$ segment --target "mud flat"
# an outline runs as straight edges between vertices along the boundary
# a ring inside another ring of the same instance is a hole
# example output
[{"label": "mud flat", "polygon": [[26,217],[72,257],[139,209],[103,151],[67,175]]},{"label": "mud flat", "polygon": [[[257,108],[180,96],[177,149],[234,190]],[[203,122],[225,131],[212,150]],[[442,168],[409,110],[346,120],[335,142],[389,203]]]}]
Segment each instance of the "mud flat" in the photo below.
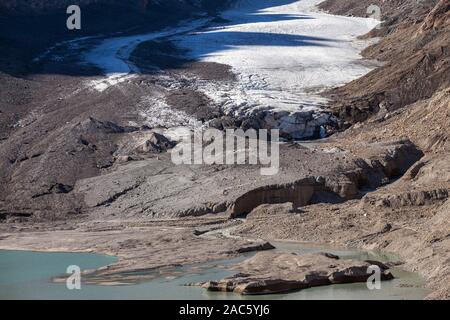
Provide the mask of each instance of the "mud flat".
[{"label": "mud flat", "polygon": [[161,269],[236,257],[245,252],[272,249],[269,245],[262,240],[208,239],[196,236],[194,229],[203,226],[226,226],[229,222],[224,218],[213,216],[201,218],[153,221],[145,220],[130,220],[88,221],[64,223],[57,223],[51,226],[40,225],[45,230],[39,231],[39,224],[20,230],[14,230],[10,233],[3,233],[0,248],[12,250],[19,249],[53,252],[93,252],[115,256],[119,258],[117,262],[97,270],[91,270],[84,275],[86,283],[103,284],[117,284],[136,283],[157,277]]}]

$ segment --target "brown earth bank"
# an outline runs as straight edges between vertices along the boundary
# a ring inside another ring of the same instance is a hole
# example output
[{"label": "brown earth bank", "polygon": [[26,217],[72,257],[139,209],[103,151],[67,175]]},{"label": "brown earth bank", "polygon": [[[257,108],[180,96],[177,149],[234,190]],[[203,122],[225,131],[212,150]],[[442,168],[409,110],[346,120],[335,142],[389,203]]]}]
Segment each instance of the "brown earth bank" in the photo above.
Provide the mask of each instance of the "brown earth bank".
[{"label": "brown earth bank", "polygon": [[111,265],[103,267],[97,270],[86,270],[82,279],[85,283],[106,285],[132,284],[150,280],[160,276],[173,274],[176,267],[202,264],[207,262],[216,261],[238,257],[244,253],[273,249],[270,244],[261,240],[253,240],[198,236],[196,230],[204,231],[232,227],[240,223],[239,221],[229,221],[228,216],[208,215],[203,217],[155,220],[133,219],[84,219],[42,223],[1,225],[1,249],[26,249],[39,251],[62,252],[95,252],[119,257],[118,261]]},{"label": "brown earth bank", "polygon": [[[93,283],[118,284],[152,279],[160,268],[235,257],[245,252],[271,249],[266,240],[278,239],[328,243],[394,252],[401,256],[404,268],[422,273],[433,292],[428,299],[450,299],[450,232],[449,228],[450,152],[450,97],[448,71],[449,1],[379,1],[386,23],[367,36],[379,36],[382,40],[364,51],[367,57],[384,61],[384,65],[369,74],[330,93],[335,100],[331,106],[346,130],[325,140],[302,143],[292,142],[280,144],[280,172],[274,176],[260,176],[260,166],[190,165],[174,166],[167,151],[175,145],[166,128],[150,128],[146,124],[144,111],[148,98],[165,99],[174,109],[202,118],[214,117],[214,105],[188,86],[172,89],[166,79],[204,78],[213,81],[234,81],[227,66],[186,61],[175,61],[176,68],[167,68],[159,57],[169,44],[160,43],[161,47],[142,45],[137,49],[156,57],[165,73],[147,72],[100,93],[90,90],[84,85],[99,71],[87,66],[80,70],[70,65],[30,64],[30,60],[55,40],[67,39],[65,35],[45,36],[27,49],[27,43],[37,34],[16,32],[16,36],[1,35],[6,59],[0,62],[0,248],[9,249],[92,251],[116,255],[120,258],[116,264],[87,274]],[[364,15],[369,1],[325,1],[323,8],[339,14]],[[236,227],[225,237],[207,237],[211,231],[232,227]],[[105,20],[98,30],[114,32]],[[258,278],[260,274],[240,278],[239,282]],[[121,28],[128,28],[133,19],[129,17]],[[10,18],[2,16],[3,21],[21,21]]]}]

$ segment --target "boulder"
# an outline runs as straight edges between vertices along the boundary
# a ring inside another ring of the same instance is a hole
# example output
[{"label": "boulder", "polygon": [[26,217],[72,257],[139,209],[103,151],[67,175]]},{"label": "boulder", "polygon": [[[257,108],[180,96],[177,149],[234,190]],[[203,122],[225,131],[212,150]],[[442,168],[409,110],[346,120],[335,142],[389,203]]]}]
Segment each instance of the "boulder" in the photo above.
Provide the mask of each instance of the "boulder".
[{"label": "boulder", "polygon": [[344,283],[366,282],[372,274],[369,267],[375,265],[379,267],[381,272],[380,276],[381,280],[390,280],[394,278],[385,264],[377,261],[360,261],[341,259],[332,253],[316,253],[301,255],[293,253],[261,252],[232,268],[240,272],[232,276],[216,281],[209,281],[197,284],[210,291],[217,291],[232,292],[244,295],[272,294],[289,292],[319,286]]}]

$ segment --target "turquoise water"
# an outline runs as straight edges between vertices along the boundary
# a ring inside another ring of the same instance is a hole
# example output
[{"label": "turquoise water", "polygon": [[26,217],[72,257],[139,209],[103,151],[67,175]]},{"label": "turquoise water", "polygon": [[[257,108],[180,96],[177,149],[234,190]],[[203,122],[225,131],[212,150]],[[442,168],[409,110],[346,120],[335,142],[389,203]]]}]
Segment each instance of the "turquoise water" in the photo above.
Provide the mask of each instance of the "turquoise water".
[{"label": "turquoise water", "polygon": [[[263,296],[241,296],[233,294],[209,292],[197,287],[184,286],[184,284],[222,278],[232,274],[226,267],[247,258],[249,255],[234,259],[173,269],[154,280],[134,285],[118,286],[82,285],[80,290],[68,290],[65,284],[51,282],[52,277],[63,275],[69,265],[78,265],[82,270],[96,268],[113,263],[117,258],[102,255],[86,253],[48,253],[25,251],[10,251],[0,250],[0,299],[249,299],[299,299],[303,300],[316,299],[421,299],[429,292],[421,287],[425,282],[416,274],[396,269],[391,270],[397,279],[382,283],[382,289],[371,291],[367,289],[365,284],[353,284],[337,285],[313,288],[288,294]],[[323,251],[324,248],[282,243],[276,245],[279,250],[301,253]],[[326,250],[346,258],[380,258],[379,254],[345,250]],[[386,256],[379,260],[387,260]]]}]

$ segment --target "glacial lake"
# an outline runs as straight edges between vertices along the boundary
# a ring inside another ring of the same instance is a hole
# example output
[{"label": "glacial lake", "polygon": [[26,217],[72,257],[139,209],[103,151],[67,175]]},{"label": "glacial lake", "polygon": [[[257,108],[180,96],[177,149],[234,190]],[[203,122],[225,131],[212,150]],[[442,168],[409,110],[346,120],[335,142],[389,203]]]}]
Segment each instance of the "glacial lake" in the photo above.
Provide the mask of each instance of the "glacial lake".
[{"label": "glacial lake", "polygon": [[[335,285],[312,288],[288,294],[253,296],[242,296],[230,293],[209,292],[197,287],[184,286],[184,284],[222,278],[234,273],[225,268],[250,256],[250,255],[224,261],[219,261],[198,265],[193,265],[174,269],[167,273],[159,275],[156,279],[139,284],[119,286],[107,286],[82,284],[80,290],[67,290],[65,283],[53,283],[51,279],[56,276],[65,275],[68,265],[78,265],[83,270],[96,268],[116,262],[116,257],[87,253],[53,253],[41,252],[0,250],[0,299],[200,299],[244,299],[248,300],[257,299],[285,299],[302,300],[325,299],[388,299],[392,300],[407,299],[423,299],[430,291],[422,287],[425,282],[419,275],[396,268],[390,269],[396,279],[383,282],[380,290],[368,290],[365,283]],[[389,256],[353,250],[339,250],[293,243],[274,243],[278,250],[301,253],[327,251],[338,255],[342,258],[365,259],[377,259],[383,261],[393,260]]]}]

